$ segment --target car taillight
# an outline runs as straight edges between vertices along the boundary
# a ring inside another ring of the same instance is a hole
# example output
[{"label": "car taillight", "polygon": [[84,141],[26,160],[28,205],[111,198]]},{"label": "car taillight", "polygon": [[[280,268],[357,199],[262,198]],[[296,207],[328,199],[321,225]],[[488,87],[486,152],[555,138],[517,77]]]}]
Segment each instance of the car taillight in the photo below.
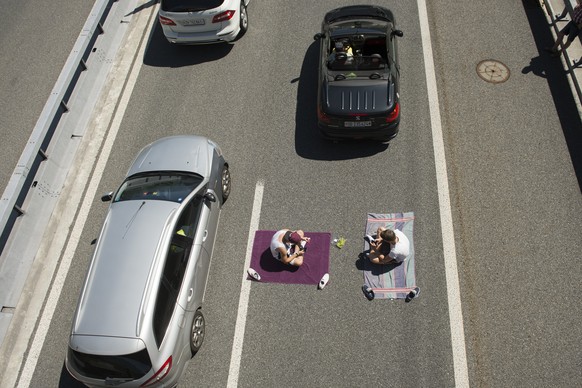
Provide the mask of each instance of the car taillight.
[{"label": "car taillight", "polygon": [[212,22],[213,23],[217,23],[229,20],[233,17],[236,11],[232,10],[227,10],[213,17]]},{"label": "car taillight", "polygon": [[150,386],[157,383],[165,377],[166,377],[170,370],[171,370],[172,364],[172,356],[170,356],[158,371],[149,379],[141,385],[141,387],[145,387]]},{"label": "car taillight", "polygon": [[387,121],[389,123],[394,121],[398,118],[399,114],[399,103],[396,103],[394,108],[392,112],[386,117],[386,123]]},{"label": "car taillight", "polygon": [[319,121],[328,123],[331,122],[331,118],[326,114],[323,112],[320,106],[318,106],[317,112]]},{"label": "car taillight", "polygon": [[159,16],[160,23],[163,25],[167,25],[174,26],[176,25],[174,21],[170,19],[163,16]]}]

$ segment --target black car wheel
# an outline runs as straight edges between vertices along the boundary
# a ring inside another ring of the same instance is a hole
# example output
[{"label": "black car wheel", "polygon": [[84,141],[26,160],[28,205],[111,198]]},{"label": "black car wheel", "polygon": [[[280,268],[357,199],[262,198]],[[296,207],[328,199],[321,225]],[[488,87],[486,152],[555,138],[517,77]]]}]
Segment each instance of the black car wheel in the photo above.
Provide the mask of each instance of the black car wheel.
[{"label": "black car wheel", "polygon": [[195,313],[192,325],[190,339],[190,343],[192,355],[193,356],[198,352],[204,340],[205,332],[205,320],[203,315],[199,310]]},{"label": "black car wheel", "polygon": [[231,188],[231,177],[228,165],[224,165],[222,170],[221,177],[221,184],[222,194],[223,204],[227,200],[230,194]]},{"label": "black car wheel", "polygon": [[240,8],[240,31],[239,36],[242,36],[248,29],[248,19],[247,6],[244,5],[244,1],[241,1]]}]

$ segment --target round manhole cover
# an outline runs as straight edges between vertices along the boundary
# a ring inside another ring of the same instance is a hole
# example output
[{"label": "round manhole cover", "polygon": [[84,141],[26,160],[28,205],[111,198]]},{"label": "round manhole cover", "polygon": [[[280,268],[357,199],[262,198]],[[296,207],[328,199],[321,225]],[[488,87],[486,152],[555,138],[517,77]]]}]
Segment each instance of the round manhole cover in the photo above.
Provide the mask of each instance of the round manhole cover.
[{"label": "round manhole cover", "polygon": [[509,78],[510,74],[509,68],[504,64],[498,61],[494,60],[486,60],[479,62],[476,69],[479,77],[488,82],[493,83],[500,83],[504,82]]}]

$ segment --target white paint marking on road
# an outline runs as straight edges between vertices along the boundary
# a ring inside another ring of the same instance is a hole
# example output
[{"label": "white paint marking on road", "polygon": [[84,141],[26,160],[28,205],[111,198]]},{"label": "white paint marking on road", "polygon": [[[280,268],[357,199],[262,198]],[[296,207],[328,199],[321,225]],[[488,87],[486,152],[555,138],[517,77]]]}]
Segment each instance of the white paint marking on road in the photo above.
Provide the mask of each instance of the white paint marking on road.
[{"label": "white paint marking on road", "polygon": [[152,16],[157,14],[157,6],[151,9],[150,13],[143,16],[140,21],[144,25],[139,30],[143,31],[139,43],[137,53],[132,55],[131,70],[120,99],[98,161],[95,166],[93,175],[88,187],[76,221],[71,233],[44,309],[37,328],[34,338],[18,383],[18,387],[29,387],[55,310],[61,293],[74,255],[98,187],[122,121],[126,109],[142,65],[147,41],[153,25]]},{"label": "white paint marking on road", "polygon": [[250,289],[252,281],[247,280],[247,270],[250,265],[253,241],[255,233],[258,229],[263,196],[264,184],[262,181],[258,181],[256,186],[248,238],[246,256],[244,265],[237,317],[229,370],[227,388],[236,388],[238,384],[239,373],[242,353],[244,335],[246,323],[248,307],[248,303],[250,295]]},{"label": "white paint marking on road", "polygon": [[445,267],[451,335],[455,384],[456,387],[469,387],[469,383],[463,320],[454,233],[446,164],[445,151],[442,128],[432,47],[426,4],[425,0],[417,0],[420,23],[426,75],[435,161],[438,194]]}]

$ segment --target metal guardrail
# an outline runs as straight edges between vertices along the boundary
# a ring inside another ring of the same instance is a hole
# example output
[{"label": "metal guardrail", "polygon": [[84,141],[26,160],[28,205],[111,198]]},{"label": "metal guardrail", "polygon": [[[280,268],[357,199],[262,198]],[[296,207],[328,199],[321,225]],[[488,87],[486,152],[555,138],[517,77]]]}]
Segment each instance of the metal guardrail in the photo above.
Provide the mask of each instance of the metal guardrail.
[{"label": "metal guardrail", "polygon": [[[570,75],[572,85],[575,90],[578,97],[579,110],[582,103],[582,91],[579,82],[577,78],[576,69],[582,67],[582,52],[579,47],[572,47],[562,51],[564,59]],[[557,22],[565,18],[567,14],[572,15],[573,13],[573,7],[572,3],[576,4],[575,0],[563,0],[563,9],[560,14],[556,13],[551,3],[556,3],[556,1],[548,0],[542,0],[543,3],[551,22],[550,26],[552,27],[556,36],[559,32],[560,28],[557,24]],[[576,60],[571,60],[569,53],[569,51],[576,51],[576,53],[579,58]],[[581,43],[579,38],[577,43]]]},{"label": "metal guardrail", "polygon": [[87,69],[86,63],[97,37],[103,33],[103,23],[111,8],[111,4],[118,0],[97,0],[93,7],[53,89],[30,136],[23,152],[12,174],[0,201],[0,227],[2,231],[0,238],[0,255],[4,249],[17,218],[26,213],[23,205],[31,187],[35,176],[42,162],[48,159],[46,152],[56,128],[63,115],[69,110],[67,103],[76,85],[81,73]]}]

